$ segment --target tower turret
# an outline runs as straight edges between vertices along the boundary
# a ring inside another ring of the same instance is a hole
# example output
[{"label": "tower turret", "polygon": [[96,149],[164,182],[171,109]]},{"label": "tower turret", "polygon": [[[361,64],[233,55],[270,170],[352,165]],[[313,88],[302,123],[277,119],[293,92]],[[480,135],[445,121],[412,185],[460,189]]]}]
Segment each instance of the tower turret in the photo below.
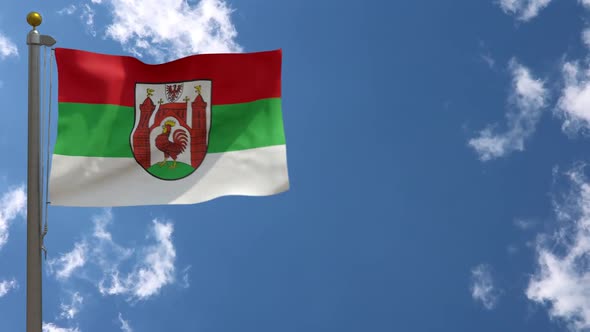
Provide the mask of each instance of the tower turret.
[{"label": "tower turret", "polygon": [[197,85],[195,88],[197,95],[191,104],[192,108],[191,141],[191,165],[196,168],[202,161],[207,151],[207,123],[206,110],[207,104],[201,95],[201,86]]},{"label": "tower turret", "polygon": [[151,163],[149,135],[149,120],[156,107],[154,103],[150,98],[153,93],[153,89],[147,88],[147,97],[139,107],[140,111],[140,117],[138,125],[133,134],[133,143],[132,145],[135,157],[139,164],[145,168],[149,168]]}]

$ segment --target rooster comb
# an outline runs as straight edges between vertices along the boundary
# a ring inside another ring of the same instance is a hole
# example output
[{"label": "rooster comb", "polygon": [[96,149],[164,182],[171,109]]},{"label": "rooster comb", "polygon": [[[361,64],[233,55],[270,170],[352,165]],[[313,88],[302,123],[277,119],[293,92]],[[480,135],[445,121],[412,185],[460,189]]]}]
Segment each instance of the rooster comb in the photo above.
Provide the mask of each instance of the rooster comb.
[{"label": "rooster comb", "polygon": [[164,125],[175,126],[176,123],[173,121],[169,120],[165,122]]}]

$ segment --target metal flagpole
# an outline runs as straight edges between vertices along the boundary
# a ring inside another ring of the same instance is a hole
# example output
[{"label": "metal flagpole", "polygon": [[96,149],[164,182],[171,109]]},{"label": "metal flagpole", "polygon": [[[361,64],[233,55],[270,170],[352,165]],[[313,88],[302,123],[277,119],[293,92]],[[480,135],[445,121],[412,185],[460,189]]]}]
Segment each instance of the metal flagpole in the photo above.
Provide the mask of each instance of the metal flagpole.
[{"label": "metal flagpole", "polygon": [[52,37],[40,34],[35,28],[43,22],[40,13],[32,12],[27,15],[27,22],[34,28],[27,34],[27,43],[29,50],[28,99],[28,161],[27,184],[27,262],[26,307],[26,332],[42,332],[42,282],[41,259],[41,202],[40,171],[40,98],[39,94],[40,68],[40,46],[52,46],[56,42]]}]

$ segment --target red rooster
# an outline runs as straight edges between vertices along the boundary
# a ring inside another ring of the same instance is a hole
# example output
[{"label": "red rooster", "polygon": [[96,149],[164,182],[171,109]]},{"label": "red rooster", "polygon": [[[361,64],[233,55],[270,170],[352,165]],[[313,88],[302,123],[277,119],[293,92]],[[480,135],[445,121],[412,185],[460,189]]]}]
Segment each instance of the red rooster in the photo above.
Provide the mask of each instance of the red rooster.
[{"label": "red rooster", "polygon": [[179,154],[181,154],[185,149],[188,142],[188,137],[186,133],[182,130],[176,130],[172,136],[173,140],[171,141],[169,140],[171,129],[176,123],[173,121],[166,121],[162,127],[163,129],[161,134],[156,137],[155,144],[158,149],[164,153],[164,160],[158,163],[161,168],[166,164],[168,158],[171,157],[173,160],[173,164],[168,168],[176,168],[176,160]]}]

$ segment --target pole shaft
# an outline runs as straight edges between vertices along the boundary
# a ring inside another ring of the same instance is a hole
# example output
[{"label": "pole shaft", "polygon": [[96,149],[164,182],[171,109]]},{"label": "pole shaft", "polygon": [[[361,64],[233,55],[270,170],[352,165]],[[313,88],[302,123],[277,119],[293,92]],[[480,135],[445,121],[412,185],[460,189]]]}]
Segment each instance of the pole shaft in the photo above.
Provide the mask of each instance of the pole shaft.
[{"label": "pole shaft", "polygon": [[40,35],[37,30],[31,30],[27,37],[27,43],[29,47],[28,90],[28,161],[27,184],[27,262],[26,307],[26,332],[42,332],[42,281],[41,258],[41,202],[40,173],[40,99],[39,95],[40,75]]}]

